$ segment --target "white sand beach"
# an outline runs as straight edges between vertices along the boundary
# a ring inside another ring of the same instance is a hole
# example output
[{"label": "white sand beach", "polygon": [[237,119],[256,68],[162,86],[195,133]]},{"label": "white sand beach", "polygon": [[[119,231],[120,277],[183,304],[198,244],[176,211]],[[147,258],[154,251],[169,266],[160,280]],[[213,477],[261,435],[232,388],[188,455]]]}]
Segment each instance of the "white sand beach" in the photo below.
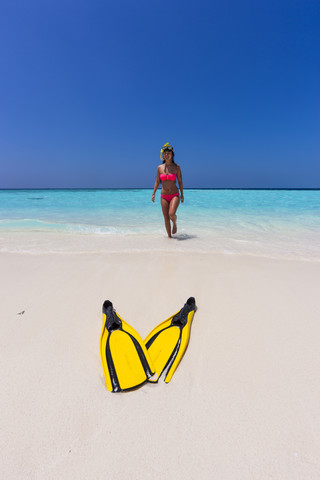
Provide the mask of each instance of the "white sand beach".
[{"label": "white sand beach", "polygon": [[[320,263],[236,255],[133,252],[114,254],[1,254],[1,350],[1,478],[12,479],[142,479],[260,479],[317,480],[320,476],[320,429],[319,332],[320,305],[319,297]],[[107,391],[99,354],[99,339],[102,323],[101,307],[104,299],[110,299],[118,311],[144,338],[154,326],[181,308],[188,296],[195,296],[198,308],[194,317],[189,347],[170,384],[148,384],[133,392],[115,394]]]}]

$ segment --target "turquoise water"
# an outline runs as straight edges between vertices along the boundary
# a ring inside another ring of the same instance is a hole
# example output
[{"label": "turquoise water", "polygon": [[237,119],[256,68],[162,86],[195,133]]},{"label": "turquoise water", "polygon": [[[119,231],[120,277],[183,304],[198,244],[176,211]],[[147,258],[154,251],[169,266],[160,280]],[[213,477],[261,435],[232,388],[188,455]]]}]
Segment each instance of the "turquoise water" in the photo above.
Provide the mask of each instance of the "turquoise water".
[{"label": "turquoise water", "polygon": [[[180,205],[178,212],[178,239],[190,240],[179,246],[180,249],[223,251],[229,253],[274,253],[316,258],[320,258],[320,190],[214,190],[186,189],[185,194],[185,203]],[[88,190],[0,190],[0,235],[2,235],[2,250],[10,250],[9,240],[16,234],[29,233],[50,233],[92,237],[124,239],[143,242],[146,237],[154,239],[163,238],[165,234],[160,204],[160,191],[157,192],[155,204],[151,202],[151,189],[122,189]]]},{"label": "turquoise water", "polygon": [[[109,190],[22,190],[0,191],[0,229],[47,231],[59,231],[79,233],[125,234],[138,233],[145,230],[147,222],[149,232],[159,226],[159,211],[151,201],[151,194],[148,190],[124,189],[114,189]],[[148,222],[144,219],[148,215]]]}]

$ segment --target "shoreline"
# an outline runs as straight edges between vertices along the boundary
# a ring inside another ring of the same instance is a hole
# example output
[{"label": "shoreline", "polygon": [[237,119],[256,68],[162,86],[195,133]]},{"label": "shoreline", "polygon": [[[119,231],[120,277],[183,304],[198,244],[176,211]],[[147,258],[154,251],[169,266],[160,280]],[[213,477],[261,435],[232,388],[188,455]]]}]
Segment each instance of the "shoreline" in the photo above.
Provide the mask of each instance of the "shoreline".
[{"label": "shoreline", "polygon": [[320,262],[320,245],[317,241],[319,234],[315,233],[310,244],[306,238],[277,238],[271,235],[259,241],[255,238],[243,238],[225,237],[223,233],[209,236],[185,233],[183,229],[169,240],[160,227],[160,234],[129,234],[125,235],[111,234],[106,234],[51,232],[0,232],[1,247],[0,254],[41,255],[51,254],[56,255],[90,255],[131,253],[187,255],[211,255],[242,256],[291,261]]}]

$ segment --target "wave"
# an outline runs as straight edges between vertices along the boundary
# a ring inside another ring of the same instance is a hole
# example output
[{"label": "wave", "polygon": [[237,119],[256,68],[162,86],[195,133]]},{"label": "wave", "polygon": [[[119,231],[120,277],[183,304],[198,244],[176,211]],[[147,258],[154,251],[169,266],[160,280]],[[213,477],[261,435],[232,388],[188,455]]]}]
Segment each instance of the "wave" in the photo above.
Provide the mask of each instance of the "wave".
[{"label": "wave", "polygon": [[132,235],[146,233],[159,233],[160,229],[159,224],[143,225],[144,224],[138,225],[129,224],[123,225],[105,225],[73,223],[68,222],[66,223],[62,222],[60,223],[55,221],[51,222],[46,220],[24,218],[19,220],[7,219],[0,220],[0,232],[44,232],[77,234],[90,235],[121,235],[119,236]]}]

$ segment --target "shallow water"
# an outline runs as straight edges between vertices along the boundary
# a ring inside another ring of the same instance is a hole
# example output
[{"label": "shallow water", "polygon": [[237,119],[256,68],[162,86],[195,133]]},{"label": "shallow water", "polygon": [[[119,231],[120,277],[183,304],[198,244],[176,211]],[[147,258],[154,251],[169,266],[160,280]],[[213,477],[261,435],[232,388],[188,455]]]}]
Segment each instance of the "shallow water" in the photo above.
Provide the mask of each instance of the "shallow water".
[{"label": "shallow water", "polygon": [[185,203],[180,205],[178,212],[178,233],[175,240],[168,244],[163,222],[158,190],[155,205],[151,201],[151,189],[71,190],[0,190],[0,251],[16,251],[35,253],[65,251],[79,252],[158,250],[213,252],[222,252],[232,254],[240,253],[303,258],[314,260],[320,260],[320,190],[227,190],[185,189]]}]

